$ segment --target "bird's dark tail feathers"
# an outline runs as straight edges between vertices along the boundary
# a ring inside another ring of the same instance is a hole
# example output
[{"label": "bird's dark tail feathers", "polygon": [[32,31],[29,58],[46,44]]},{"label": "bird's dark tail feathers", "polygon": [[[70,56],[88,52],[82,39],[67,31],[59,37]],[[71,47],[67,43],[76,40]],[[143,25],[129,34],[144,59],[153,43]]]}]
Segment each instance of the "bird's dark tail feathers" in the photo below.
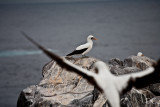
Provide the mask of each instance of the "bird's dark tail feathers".
[{"label": "bird's dark tail feathers", "polygon": [[71,53],[65,56],[69,56],[81,54],[87,50],[89,48],[85,48],[80,50],[75,50]]},{"label": "bird's dark tail feathers", "polygon": [[74,52],[73,54],[74,50],[73,52],[66,55],[66,56],[70,56],[74,55]]}]

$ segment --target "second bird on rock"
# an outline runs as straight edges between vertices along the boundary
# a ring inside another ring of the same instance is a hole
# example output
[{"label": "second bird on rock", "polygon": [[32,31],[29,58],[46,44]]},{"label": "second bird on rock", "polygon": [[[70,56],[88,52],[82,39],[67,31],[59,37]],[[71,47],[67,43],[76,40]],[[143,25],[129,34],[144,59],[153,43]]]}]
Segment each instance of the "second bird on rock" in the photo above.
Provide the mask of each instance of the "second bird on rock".
[{"label": "second bird on rock", "polygon": [[79,55],[85,56],[85,54],[89,52],[92,48],[93,44],[93,41],[91,40],[97,40],[94,36],[90,35],[87,37],[87,43],[84,44],[77,47],[74,51],[67,55],[65,56]]}]

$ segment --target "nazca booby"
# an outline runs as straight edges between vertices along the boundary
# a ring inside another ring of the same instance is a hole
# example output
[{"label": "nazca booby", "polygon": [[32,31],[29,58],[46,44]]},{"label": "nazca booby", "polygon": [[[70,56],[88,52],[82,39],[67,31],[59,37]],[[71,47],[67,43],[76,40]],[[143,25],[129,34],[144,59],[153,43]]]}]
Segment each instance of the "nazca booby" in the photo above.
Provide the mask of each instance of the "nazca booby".
[{"label": "nazca booby", "polygon": [[91,40],[97,40],[94,36],[90,35],[87,37],[87,43],[82,45],[78,46],[74,51],[67,55],[65,56],[79,55],[85,56],[85,54],[89,52],[92,48],[93,44],[93,41]]},{"label": "nazca booby", "polygon": [[104,92],[105,95],[108,100],[108,101],[111,106],[112,107],[120,107],[120,95],[125,93],[131,89],[133,87],[140,89],[138,88],[143,88],[149,85],[150,84],[157,82],[158,79],[159,81],[160,75],[160,58],[157,64],[154,64],[153,67],[149,67],[149,68],[143,71],[138,72],[134,73],[126,74],[118,76],[113,75],[110,71],[108,65],[107,66],[104,62],[100,61],[95,62],[93,66],[96,72],[97,73],[91,72],[89,71],[72,63],[64,58],[62,58],[50,51],[49,51],[37,43],[23,32],[23,35],[28,39],[40,49],[49,57],[57,62],[57,64],[66,69],[70,72],[74,72],[82,76],[86,79],[92,84],[102,92]]},{"label": "nazca booby", "polygon": [[138,56],[144,56],[142,52],[138,52],[137,55]]}]

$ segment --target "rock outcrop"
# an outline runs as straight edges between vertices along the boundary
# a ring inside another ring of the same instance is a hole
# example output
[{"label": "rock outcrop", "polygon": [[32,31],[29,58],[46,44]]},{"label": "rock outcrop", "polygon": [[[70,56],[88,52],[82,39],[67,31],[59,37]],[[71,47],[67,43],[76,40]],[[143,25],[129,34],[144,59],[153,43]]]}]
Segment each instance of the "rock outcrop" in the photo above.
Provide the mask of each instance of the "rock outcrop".
[{"label": "rock outcrop", "polygon": [[[42,72],[43,78],[38,85],[34,85],[30,86],[23,90],[22,91],[20,95],[17,103],[17,107],[34,107],[32,106],[39,107],[107,107],[108,105],[107,98],[95,88],[91,85],[82,77],[74,73],[69,72],[62,68],[57,65],[55,61],[52,61],[47,64],[44,67]],[[160,105],[160,83],[155,83],[157,84],[152,84],[147,87],[143,89],[138,90],[133,88],[133,89],[121,97],[121,106],[124,107],[159,107]],[[112,73],[116,75],[120,75],[135,72],[141,72],[141,70],[144,70],[153,64],[155,61],[147,57],[143,56],[131,56],[122,61],[118,58],[112,59],[109,62],[109,66]],[[90,58],[68,58],[68,60],[75,64],[80,66],[90,71],[90,72],[94,72],[93,67],[92,69],[92,64],[97,61],[97,59],[89,57]]]}]

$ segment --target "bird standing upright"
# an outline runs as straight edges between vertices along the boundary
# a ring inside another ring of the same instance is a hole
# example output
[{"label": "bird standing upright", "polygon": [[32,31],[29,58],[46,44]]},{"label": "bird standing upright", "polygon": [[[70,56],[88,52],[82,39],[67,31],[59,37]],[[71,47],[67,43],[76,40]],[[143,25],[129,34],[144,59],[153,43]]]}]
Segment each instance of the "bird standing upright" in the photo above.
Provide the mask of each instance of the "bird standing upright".
[{"label": "bird standing upright", "polygon": [[143,56],[145,55],[141,52],[139,52],[138,51],[137,56]]},{"label": "bird standing upright", "polygon": [[87,37],[87,43],[79,46],[72,52],[66,56],[79,55],[85,56],[85,54],[89,52],[92,48],[93,45],[93,41],[91,40],[97,40],[94,36],[90,35]]}]

